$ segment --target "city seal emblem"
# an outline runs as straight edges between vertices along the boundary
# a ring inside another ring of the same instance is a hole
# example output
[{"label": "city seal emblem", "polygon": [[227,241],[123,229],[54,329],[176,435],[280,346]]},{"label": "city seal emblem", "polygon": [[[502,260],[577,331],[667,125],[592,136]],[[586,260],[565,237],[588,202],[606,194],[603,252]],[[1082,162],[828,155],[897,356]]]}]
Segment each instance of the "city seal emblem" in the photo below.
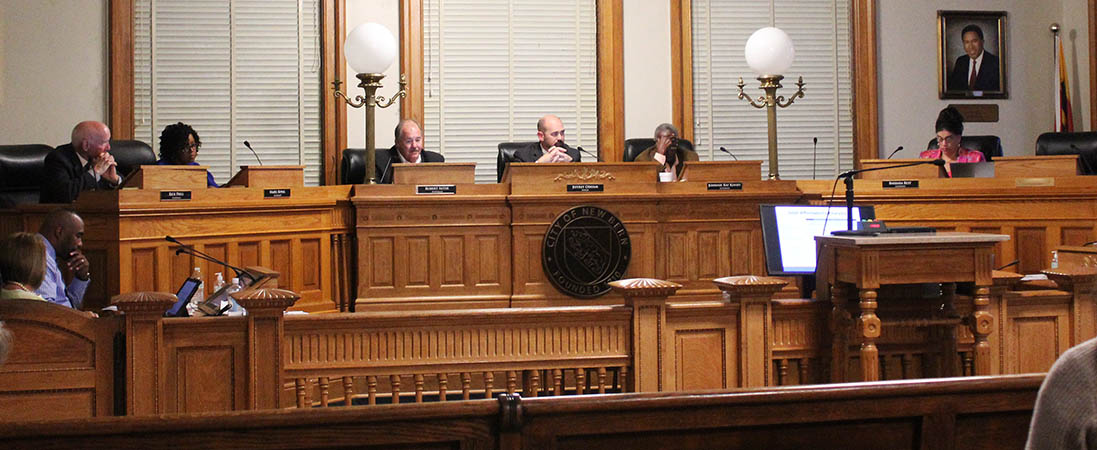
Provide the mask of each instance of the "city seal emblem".
[{"label": "city seal emblem", "polygon": [[560,214],[549,227],[545,235],[542,250],[542,262],[545,275],[558,290],[573,297],[591,298],[606,294],[610,289],[608,283],[622,278],[627,269],[631,255],[631,246],[628,233],[623,223],[609,211],[595,206],[577,206]]}]

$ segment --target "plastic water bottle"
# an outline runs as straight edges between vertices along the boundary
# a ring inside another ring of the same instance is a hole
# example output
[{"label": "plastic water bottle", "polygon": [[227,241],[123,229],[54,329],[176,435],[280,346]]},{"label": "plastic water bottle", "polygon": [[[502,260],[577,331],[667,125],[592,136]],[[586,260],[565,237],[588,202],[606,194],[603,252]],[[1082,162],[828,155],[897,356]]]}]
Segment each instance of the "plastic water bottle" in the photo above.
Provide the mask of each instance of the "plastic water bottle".
[{"label": "plastic water bottle", "polygon": [[193,316],[197,310],[199,304],[203,302],[205,298],[204,295],[204,283],[203,281],[200,267],[195,267],[193,270],[190,278],[198,280],[198,285],[195,292],[187,306],[188,315]]},{"label": "plastic water bottle", "polygon": [[1051,269],[1058,269],[1059,267],[1059,263],[1057,251],[1052,251],[1051,254]]},{"label": "plastic water bottle", "polygon": [[237,303],[231,296],[232,293],[238,292],[243,289],[237,277],[233,277],[227,290],[226,301],[230,307],[225,315],[234,316],[246,315],[246,310]]},{"label": "plastic water bottle", "polygon": [[219,290],[225,286],[225,283],[223,275],[221,272],[215,272],[215,280],[213,290],[215,292]]}]

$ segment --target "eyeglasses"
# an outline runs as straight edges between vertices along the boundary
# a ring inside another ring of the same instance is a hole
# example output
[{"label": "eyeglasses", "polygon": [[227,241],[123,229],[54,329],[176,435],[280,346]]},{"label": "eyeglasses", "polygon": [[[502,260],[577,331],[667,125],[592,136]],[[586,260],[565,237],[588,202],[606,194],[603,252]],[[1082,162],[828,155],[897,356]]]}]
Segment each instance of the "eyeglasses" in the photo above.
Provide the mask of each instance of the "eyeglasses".
[{"label": "eyeglasses", "polygon": [[959,136],[957,135],[951,135],[947,136],[937,136],[935,140],[939,143],[945,142],[951,139],[955,138],[959,138]]},{"label": "eyeglasses", "polygon": [[185,145],[183,149],[185,150],[192,151],[196,151],[200,148],[200,144],[194,143],[189,143]]}]

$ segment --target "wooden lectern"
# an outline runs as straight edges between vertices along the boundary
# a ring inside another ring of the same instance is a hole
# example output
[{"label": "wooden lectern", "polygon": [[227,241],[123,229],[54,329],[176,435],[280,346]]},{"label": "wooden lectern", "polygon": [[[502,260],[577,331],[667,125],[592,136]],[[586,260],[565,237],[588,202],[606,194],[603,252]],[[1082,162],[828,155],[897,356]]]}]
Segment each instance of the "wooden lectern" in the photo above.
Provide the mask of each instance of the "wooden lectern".
[{"label": "wooden lectern", "polygon": [[476,163],[468,162],[466,163],[397,163],[392,165],[393,177],[393,184],[416,184],[425,185],[454,184],[475,184],[475,169]]},{"label": "wooden lectern", "polygon": [[757,181],[762,179],[761,161],[752,161],[686,161],[684,166],[682,180],[696,182],[722,182]]},{"label": "wooden lectern", "polygon": [[178,189],[207,189],[207,166],[173,165],[142,165],[122,182],[122,187],[151,190]]},{"label": "wooden lectern", "polygon": [[222,187],[235,186],[240,186],[258,188],[291,188],[304,186],[303,165],[281,165],[279,166],[244,166]]}]

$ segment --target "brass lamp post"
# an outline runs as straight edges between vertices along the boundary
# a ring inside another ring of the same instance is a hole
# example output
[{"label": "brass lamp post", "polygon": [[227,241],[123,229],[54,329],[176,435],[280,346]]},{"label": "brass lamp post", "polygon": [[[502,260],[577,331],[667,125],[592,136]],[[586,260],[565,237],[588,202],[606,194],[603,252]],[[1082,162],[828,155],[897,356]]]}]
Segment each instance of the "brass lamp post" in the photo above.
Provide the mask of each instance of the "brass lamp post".
[{"label": "brass lamp post", "polygon": [[744,93],[745,84],[741,76],[737,85],[739,90],[738,99],[745,99],[755,108],[766,108],[768,131],[769,170],[768,178],[772,180],[779,179],[777,148],[776,109],[790,106],[796,99],[804,96],[803,88],[804,84],[801,76],[796,84],[798,91],[786,100],[784,96],[779,96],[775,93],[783,86],[779,83],[784,77],[780,74],[791,66],[794,56],[793,45],[787,34],[778,28],[768,27],[758,30],[750,36],[746,44],[744,53],[748,64],[758,75],[764,95],[757,98],[752,98]]},{"label": "brass lamp post", "polygon": [[334,96],[343,99],[350,106],[356,108],[365,107],[366,170],[365,181],[370,184],[377,184],[375,164],[375,107],[386,108],[392,105],[396,99],[406,97],[406,76],[400,75],[400,90],[389,99],[376,95],[377,89],[382,87],[380,82],[384,77],[383,73],[393,62],[397,49],[396,41],[391,32],[382,25],[375,23],[364,23],[353,29],[346,39],[344,46],[344,52],[348,62],[355,71],[359,72],[356,77],[360,80],[359,87],[364,90],[366,96],[358,95],[352,102],[340,89],[341,80],[333,81]]}]

